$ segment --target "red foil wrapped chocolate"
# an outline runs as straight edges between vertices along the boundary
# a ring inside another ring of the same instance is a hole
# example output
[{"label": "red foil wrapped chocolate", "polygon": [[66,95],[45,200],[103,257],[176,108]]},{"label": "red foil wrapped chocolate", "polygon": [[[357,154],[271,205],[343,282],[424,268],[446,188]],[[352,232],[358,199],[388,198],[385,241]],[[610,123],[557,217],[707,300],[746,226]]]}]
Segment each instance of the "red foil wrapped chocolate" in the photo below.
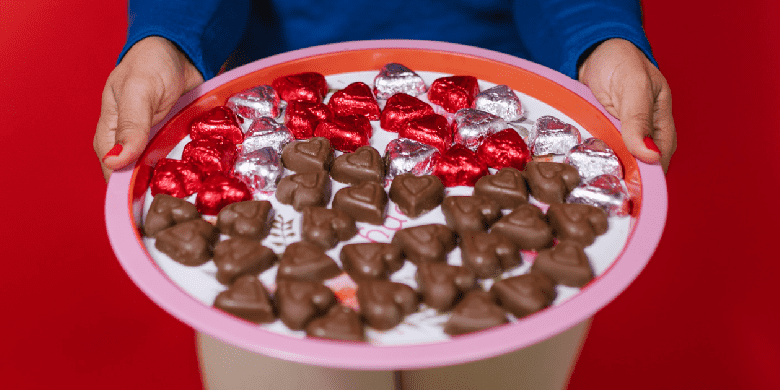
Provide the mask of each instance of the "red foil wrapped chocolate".
[{"label": "red foil wrapped chocolate", "polygon": [[244,135],[240,127],[232,110],[225,106],[217,106],[198,117],[191,123],[189,135],[194,140],[209,139],[234,144],[240,144],[243,140]]},{"label": "red foil wrapped chocolate", "polygon": [[370,120],[378,120],[380,117],[380,108],[369,86],[362,82],[354,82],[343,89],[334,93],[329,100],[328,105],[334,115],[344,116],[353,115],[364,116]]},{"label": "red foil wrapped chocolate", "polygon": [[320,122],[325,121],[331,118],[332,114],[328,106],[320,102],[315,103],[299,101],[290,101],[286,109],[285,116],[285,124],[287,128],[293,135],[297,139],[306,139],[311,138]]},{"label": "red foil wrapped chocolate", "polygon": [[372,128],[370,122],[366,117],[353,115],[349,116],[335,116],[329,120],[321,122],[317,127],[314,133],[314,137],[323,137],[328,139],[334,149],[344,152],[353,152],[361,146],[368,145],[372,134]]},{"label": "red foil wrapped chocolate", "polygon": [[185,161],[163,158],[157,163],[152,176],[150,185],[152,197],[161,193],[180,198],[184,198],[200,190],[202,174],[198,166],[192,163]]},{"label": "red foil wrapped chocolate", "polygon": [[400,132],[406,121],[412,119],[434,114],[433,108],[427,103],[417,98],[405,93],[397,93],[389,98],[386,103],[385,107],[382,111],[380,117],[380,127],[391,132]]},{"label": "red foil wrapped chocolate", "polygon": [[428,100],[432,103],[439,105],[446,111],[450,113],[454,113],[460,109],[471,107],[477,94],[480,92],[477,79],[472,76],[451,76],[437,79],[432,83],[428,93]]},{"label": "red foil wrapped chocolate", "polygon": [[272,82],[272,86],[277,92],[282,100],[289,102],[294,101],[304,101],[313,103],[322,102],[328,91],[328,86],[324,76],[322,74],[314,72],[306,72],[302,73],[281,77],[276,79]]},{"label": "red foil wrapped chocolate", "polygon": [[478,179],[489,173],[487,165],[481,161],[473,151],[461,144],[456,144],[444,153],[442,155],[437,165],[435,166],[433,174],[437,176],[446,187],[463,186],[474,186]]},{"label": "red foil wrapped chocolate", "polygon": [[425,116],[408,120],[399,132],[399,137],[411,139],[437,148],[442,152],[446,151],[452,145],[453,139],[452,129],[447,120],[444,116],[435,114]]},{"label": "red foil wrapped chocolate", "polygon": [[230,143],[225,143],[208,139],[202,139],[189,142],[186,144],[182,153],[182,160],[193,163],[199,167],[203,173],[218,171],[227,173],[231,171],[238,155],[236,146]]},{"label": "red foil wrapped chocolate", "polygon": [[494,168],[499,170],[506,167],[512,167],[522,171],[525,167],[526,163],[531,160],[531,153],[528,147],[520,135],[513,128],[507,128],[491,135],[486,138],[476,151],[478,158],[489,167]]},{"label": "red foil wrapped chocolate", "polygon": [[220,172],[213,172],[206,176],[196,197],[196,201],[195,205],[200,213],[206,215],[217,215],[222,208],[228,205],[236,202],[252,200],[253,198],[251,190],[245,184],[235,177],[227,176]]}]

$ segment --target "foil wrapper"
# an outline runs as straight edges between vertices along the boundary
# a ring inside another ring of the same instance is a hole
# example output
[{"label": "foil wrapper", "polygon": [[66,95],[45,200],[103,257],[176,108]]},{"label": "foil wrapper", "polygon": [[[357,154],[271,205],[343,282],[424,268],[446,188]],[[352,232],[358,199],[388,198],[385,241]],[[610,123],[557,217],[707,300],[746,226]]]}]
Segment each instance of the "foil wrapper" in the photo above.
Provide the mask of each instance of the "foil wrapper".
[{"label": "foil wrapper", "polygon": [[370,120],[380,120],[380,108],[369,86],[362,82],[353,82],[343,89],[335,92],[328,101],[328,105],[334,115],[346,116],[351,115],[355,115],[364,116]]},{"label": "foil wrapper", "polygon": [[403,138],[399,138],[391,141],[387,144],[385,151],[384,159],[386,167],[386,180],[391,180],[396,176],[407,173],[411,173],[419,176],[432,174],[435,166],[441,157],[441,153],[434,147],[414,140]]},{"label": "foil wrapper", "polygon": [[387,99],[397,93],[404,93],[413,96],[417,96],[426,92],[427,88],[423,79],[413,71],[402,64],[394,63],[388,63],[382,67],[379,73],[374,79],[374,84],[373,91],[377,99]]},{"label": "foil wrapper", "polygon": [[478,179],[489,174],[488,166],[480,160],[474,152],[460,144],[456,144],[444,153],[439,162],[435,165],[433,174],[437,176],[441,180],[445,187],[466,186],[474,186]]},{"label": "foil wrapper", "polygon": [[262,117],[278,118],[280,114],[280,99],[275,90],[269,85],[260,85],[235,94],[228,98],[226,105],[236,115],[237,121],[243,132],[246,133],[253,122]]},{"label": "foil wrapper", "polygon": [[457,111],[453,120],[454,142],[465,146],[475,152],[482,142],[489,136],[510,127],[505,120],[497,116],[481,110],[470,108],[465,108]]},{"label": "foil wrapper", "polygon": [[391,132],[399,132],[404,125],[408,120],[434,114],[433,108],[427,103],[417,98],[405,93],[397,93],[388,99],[385,106],[380,115],[380,127]]},{"label": "foil wrapper", "polygon": [[203,182],[200,190],[196,196],[196,207],[201,214],[206,215],[217,215],[222,208],[232,203],[249,200],[253,199],[251,190],[242,182],[235,177],[226,175],[220,172],[214,172],[207,175]]},{"label": "foil wrapper", "polygon": [[200,168],[192,163],[186,161],[164,158],[157,163],[154,169],[150,184],[151,192],[152,196],[162,193],[179,198],[184,198],[200,190],[202,175]]},{"label": "foil wrapper", "polygon": [[428,98],[430,102],[439,106],[449,113],[455,113],[460,109],[472,107],[475,97],[480,92],[479,88],[478,81],[474,76],[450,76],[436,79],[432,84],[428,92]]},{"label": "foil wrapper", "polygon": [[314,72],[306,72],[276,78],[272,83],[273,90],[276,90],[280,98],[288,102],[293,101],[304,101],[313,103],[322,102],[328,91],[328,86],[324,75]]},{"label": "foil wrapper", "polygon": [[596,138],[588,138],[581,143],[575,146],[566,153],[565,162],[577,168],[581,178],[585,181],[600,175],[612,175],[622,179],[623,173],[620,161],[614,152],[603,140]]},{"label": "foil wrapper", "polygon": [[254,121],[254,122],[247,132],[242,146],[244,154],[263,148],[272,148],[280,153],[286,144],[292,142],[295,138],[285,125],[277,123],[275,120],[269,117],[261,117]]},{"label": "foil wrapper", "polygon": [[249,151],[244,150],[237,158],[234,170],[234,175],[255,193],[260,192],[270,192],[275,190],[284,170],[281,158],[281,151],[272,147],[265,147]]},{"label": "foil wrapper", "polygon": [[572,125],[564,122],[552,116],[542,116],[535,122],[529,137],[529,145],[534,155],[543,155],[550,154],[563,155],[575,146],[581,142],[581,136],[579,130]]},{"label": "foil wrapper", "polygon": [[232,168],[237,156],[237,149],[235,145],[208,139],[193,140],[185,145],[182,154],[182,160],[195,164],[205,173],[217,171],[222,172],[229,172]]},{"label": "foil wrapper", "polygon": [[586,204],[602,208],[609,216],[625,216],[630,214],[632,205],[630,196],[622,182],[618,177],[607,174],[597,176],[586,182],[582,183],[573,189],[567,197],[565,202],[572,203]]},{"label": "foil wrapper", "polygon": [[334,149],[344,152],[353,152],[361,146],[369,145],[369,141],[373,133],[373,129],[367,117],[351,115],[353,116],[334,116],[330,120],[321,122],[314,131],[314,136],[327,138]]},{"label": "foil wrapper", "polygon": [[508,128],[488,136],[480,145],[476,152],[480,160],[490,167],[499,170],[506,167],[512,167],[522,171],[525,167],[526,163],[531,160],[531,152],[522,137],[512,128]]},{"label": "foil wrapper", "polygon": [[505,85],[499,85],[480,92],[475,98],[473,108],[495,115],[508,122],[513,122],[522,120],[524,116],[524,109],[519,98],[512,89]]},{"label": "foil wrapper", "polygon": [[242,142],[244,135],[236,119],[234,112],[229,108],[225,106],[217,106],[199,116],[191,123],[189,134],[192,140],[204,140],[209,139],[227,143],[238,144]]},{"label": "foil wrapper", "polygon": [[452,146],[452,130],[450,125],[445,117],[437,114],[434,114],[408,120],[399,132],[399,137],[406,138],[421,142],[436,147],[443,153]]},{"label": "foil wrapper", "polygon": [[320,122],[325,121],[331,118],[332,114],[328,106],[320,102],[315,103],[295,101],[288,102],[285,112],[285,118],[284,123],[296,139],[306,139],[311,138]]}]

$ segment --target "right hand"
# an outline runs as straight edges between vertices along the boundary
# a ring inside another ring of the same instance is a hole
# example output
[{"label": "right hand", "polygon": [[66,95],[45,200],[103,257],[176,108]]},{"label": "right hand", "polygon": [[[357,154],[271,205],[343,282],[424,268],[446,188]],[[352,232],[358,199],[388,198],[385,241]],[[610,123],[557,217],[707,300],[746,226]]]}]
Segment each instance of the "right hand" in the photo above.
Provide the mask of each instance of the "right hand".
[{"label": "right hand", "polygon": [[106,182],[114,170],[127,166],[139,157],[147,144],[151,127],[160,122],[168,113],[181,95],[203,83],[203,77],[191,62],[172,42],[160,37],[152,36],[137,42],[126,54],[109,76],[103,91],[100,116],[93,141],[93,146],[99,160]]}]

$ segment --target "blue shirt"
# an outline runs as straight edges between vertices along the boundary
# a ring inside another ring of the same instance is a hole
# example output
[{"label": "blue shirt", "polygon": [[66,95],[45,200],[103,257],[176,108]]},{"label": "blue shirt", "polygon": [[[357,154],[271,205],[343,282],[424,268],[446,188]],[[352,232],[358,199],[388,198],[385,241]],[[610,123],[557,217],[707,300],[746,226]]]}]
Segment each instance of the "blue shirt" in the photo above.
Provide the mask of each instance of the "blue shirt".
[{"label": "blue shirt", "polygon": [[450,0],[379,1],[339,0],[320,1],[312,0],[235,0],[231,1],[203,0],[197,2],[184,0],[129,0],[128,39],[120,55],[120,59],[133,44],[148,36],[161,36],[175,43],[188,57],[207,80],[215,76],[231,54],[231,66],[239,65],[282,52],[329,43],[357,40],[388,39],[416,39],[451,42],[494,50],[530,60],[559,71],[576,80],[578,65],[588,51],[598,43],[611,38],[622,38],[632,42],[655,64],[642,24],[640,3],[635,0]]}]

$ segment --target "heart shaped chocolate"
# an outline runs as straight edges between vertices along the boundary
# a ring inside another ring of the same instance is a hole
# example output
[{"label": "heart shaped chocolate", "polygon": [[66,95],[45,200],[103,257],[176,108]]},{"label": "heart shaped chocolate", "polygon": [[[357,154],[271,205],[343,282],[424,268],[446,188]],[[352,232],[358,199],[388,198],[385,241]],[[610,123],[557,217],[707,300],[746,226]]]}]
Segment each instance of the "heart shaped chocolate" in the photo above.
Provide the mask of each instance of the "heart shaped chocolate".
[{"label": "heart shaped chocolate", "polygon": [[325,316],[315,319],[306,326],[306,333],[308,337],[312,337],[346,341],[365,341],[365,333],[364,326],[360,317],[353,309],[342,305],[336,305],[330,309]]},{"label": "heart shaped chocolate", "polygon": [[605,211],[610,216],[625,216],[630,214],[632,205],[631,198],[620,179],[615,176],[606,174],[597,176],[573,189],[566,199],[566,203],[576,203],[587,204],[598,207]]},{"label": "heart shaped chocolate", "polygon": [[417,311],[418,307],[417,293],[408,285],[379,279],[365,279],[360,282],[356,293],[360,308],[360,313],[368,325],[378,330],[387,330],[396,326],[408,315]]},{"label": "heart shaped chocolate", "polygon": [[289,101],[285,111],[285,116],[284,123],[288,129],[296,139],[307,139],[312,137],[317,126],[322,122],[331,118],[332,114],[328,106],[323,103],[319,102]]},{"label": "heart shaped chocolate", "polygon": [[487,175],[480,178],[476,183],[474,187],[474,194],[487,197],[496,201],[502,209],[512,209],[528,202],[528,192],[525,179],[520,171],[514,168],[503,168],[494,175]]},{"label": "heart shaped chocolate", "polygon": [[389,193],[390,198],[399,208],[403,213],[411,218],[416,218],[434,209],[440,205],[444,198],[444,187],[441,181],[437,176],[431,175],[417,176],[410,173],[395,176],[391,185]]},{"label": "heart shaped chocolate", "polygon": [[544,274],[553,279],[556,283],[572,287],[582,287],[592,280],[594,276],[590,263],[583,246],[579,243],[574,241],[561,241],[552,248],[541,251],[537,255],[531,268],[531,272],[539,272]]},{"label": "heart shaped chocolate", "polygon": [[506,85],[499,85],[480,92],[475,98],[473,107],[500,117],[506,121],[513,122],[522,120],[524,116],[524,109],[518,96],[511,88]]},{"label": "heart shaped chocolate", "polygon": [[358,243],[354,244],[348,244],[343,247],[340,253],[340,257],[344,271],[348,273],[353,279],[359,281],[366,278],[380,278],[385,279],[402,267],[404,263],[400,248],[388,243]]},{"label": "heart shaped chocolate", "polygon": [[165,158],[162,158],[155,167],[150,184],[151,193],[153,197],[159,194],[165,194],[179,198],[183,198],[199,191],[202,183],[202,174],[200,168],[196,165],[190,162]]},{"label": "heart shaped chocolate", "polygon": [[310,206],[326,206],[330,200],[331,186],[331,182],[327,172],[323,171],[313,172],[299,173],[282,178],[278,184],[276,194],[277,200],[283,204],[292,205],[295,210],[300,212],[304,208]]},{"label": "heart shaped chocolate", "polygon": [[536,272],[532,272],[526,274],[520,275],[497,281],[491,286],[490,292],[501,306],[518,318],[521,318],[539,311],[551,305],[556,298],[557,294],[554,281],[542,273]]},{"label": "heart shaped chocolate", "polygon": [[325,249],[333,248],[340,241],[345,241],[353,237],[357,232],[355,220],[342,211],[337,209],[330,209],[323,207],[316,207],[312,206],[304,208],[302,212],[301,229],[301,236],[303,240],[314,243]]},{"label": "heart shaped chocolate", "polygon": [[474,186],[478,179],[489,173],[487,166],[478,159],[476,154],[461,144],[456,144],[444,153],[435,168],[433,174],[440,178],[445,187],[464,186]]},{"label": "heart shaped chocolate", "polygon": [[337,302],[334,292],[321,283],[307,280],[281,279],[277,281],[277,287],[275,293],[276,304],[278,309],[279,317],[286,326],[293,330],[301,330],[314,318],[323,314]]},{"label": "heart shaped chocolate", "polygon": [[353,186],[343,188],[336,193],[333,201],[332,208],[341,210],[356,221],[377,225],[382,225],[384,222],[388,197],[382,185],[376,182],[370,181],[365,181]]},{"label": "heart shaped chocolate", "polygon": [[305,72],[281,77],[273,79],[272,86],[282,99],[288,102],[294,101],[321,102],[328,93],[328,87],[326,79],[322,74],[314,72]]},{"label": "heart shaped chocolate", "polygon": [[373,91],[378,99],[388,99],[399,94],[407,94],[415,96],[425,93],[427,87],[423,79],[416,73],[404,65],[396,63],[389,63],[384,65],[374,79],[374,87]]},{"label": "heart shaped chocolate", "polygon": [[418,282],[418,290],[422,297],[422,301],[428,306],[441,311],[448,311],[466,292],[476,288],[476,278],[474,272],[465,267],[450,265],[446,263],[422,263],[418,265],[416,277]]},{"label": "heart shaped chocolate", "polygon": [[209,139],[192,140],[186,144],[182,152],[182,160],[192,163],[198,166],[202,172],[222,172],[227,174],[232,170],[238,155],[238,153],[235,145],[230,143],[225,143]]},{"label": "heart shaped chocolate", "polygon": [[444,327],[445,334],[454,335],[459,335],[482,330],[504,324],[509,322],[504,309],[497,305],[490,294],[481,290],[475,290],[468,293],[458,305],[454,307],[450,316]]},{"label": "heart shaped chocolate", "polygon": [[442,262],[446,261],[447,254],[456,247],[456,236],[454,232],[445,225],[437,224],[431,224],[407,228],[397,231],[393,237],[391,243],[399,248],[403,256],[417,265],[429,262]]},{"label": "heart shaped chocolate", "polygon": [[461,254],[463,265],[472,270],[478,278],[491,278],[500,275],[502,271],[520,265],[522,261],[518,247],[508,238],[497,233],[477,232],[469,232],[460,235],[461,240],[460,242]]},{"label": "heart shaped chocolate", "polygon": [[242,91],[230,96],[225,105],[234,112],[238,123],[242,130],[246,133],[252,123],[261,118],[265,117],[270,119],[278,117],[280,112],[280,98],[271,85],[258,85]]},{"label": "heart shaped chocolate", "polygon": [[511,240],[522,250],[530,250],[537,251],[541,249],[552,247],[553,243],[553,230],[548,224],[544,214],[537,206],[530,204],[525,204],[518,207],[492,225],[491,232],[503,235],[507,237]]},{"label": "heart shaped chocolate", "polygon": [[282,161],[285,167],[297,173],[324,171],[329,170],[333,159],[333,150],[328,139],[320,137],[316,137],[306,140],[295,141],[285,146],[282,152]]},{"label": "heart shaped chocolate", "polygon": [[606,213],[601,209],[594,206],[583,204],[556,204],[550,206],[547,212],[547,217],[556,237],[560,240],[566,240],[575,241],[585,246],[589,246],[594,242],[596,237],[605,233],[608,229],[608,219]]},{"label": "heart shaped chocolate", "polygon": [[362,146],[368,145],[373,131],[370,122],[366,117],[353,115],[349,116],[334,116],[328,120],[319,123],[314,132],[314,136],[327,138],[335,149],[344,152],[353,152],[358,148]]},{"label": "heart shaped chocolate", "polygon": [[406,121],[399,131],[399,137],[413,140],[435,147],[441,152],[447,151],[452,144],[452,130],[447,120],[444,116],[436,114],[432,114],[424,116],[413,118]]},{"label": "heart shaped chocolate", "polygon": [[532,159],[531,153],[525,142],[519,134],[513,128],[507,128],[488,136],[479,146],[476,150],[477,155],[482,162],[492,168],[499,169],[510,167],[520,170],[525,169],[525,165]]},{"label": "heart shaped chocolate", "polygon": [[572,148],[581,142],[581,136],[579,130],[572,125],[564,122],[559,119],[552,116],[543,116],[536,121],[533,127],[529,141],[529,145],[534,155],[556,154],[561,155],[566,153]]},{"label": "heart shaped chocolate", "polygon": [[568,151],[564,161],[575,167],[578,171],[583,181],[587,181],[601,175],[611,175],[619,178],[623,178],[623,170],[619,159],[615,153],[603,140],[596,138],[588,138]]},{"label": "heart shaped chocolate", "polygon": [[244,138],[244,135],[236,120],[236,116],[232,110],[225,106],[217,106],[198,117],[191,123],[189,134],[192,140],[209,139],[234,145],[241,144]]},{"label": "heart shaped chocolate", "polygon": [[212,172],[203,180],[201,188],[196,197],[196,206],[201,213],[205,215],[217,215],[222,208],[232,203],[251,200],[253,196],[251,191],[245,184],[235,177],[226,176],[219,172]]},{"label": "heart shaped chocolate", "polygon": [[541,162],[531,161],[526,166],[524,173],[531,195],[539,201],[550,204],[559,203],[563,203],[567,195],[579,184],[580,180],[579,174],[575,168],[570,165],[564,163],[550,162]]},{"label": "heart shaped chocolate", "polygon": [[178,223],[194,219],[201,218],[200,214],[195,206],[191,203],[181,199],[165,194],[157,194],[153,200],[144,221],[144,235],[152,237],[159,232]]},{"label": "heart shaped chocolate", "polygon": [[427,103],[417,98],[404,93],[397,93],[388,99],[384,108],[380,116],[380,127],[391,132],[400,132],[406,122],[413,119],[435,114],[433,108]]},{"label": "heart shaped chocolate", "polygon": [[199,266],[205,263],[211,259],[213,246],[219,237],[217,229],[207,221],[199,218],[182,222],[161,231],[155,236],[155,247],[161,252],[167,255],[173,260],[184,265],[191,266]]},{"label": "heart shaped chocolate", "polygon": [[428,93],[428,98],[431,103],[439,105],[446,111],[450,113],[454,113],[460,109],[471,107],[476,96],[480,92],[477,79],[473,76],[465,76],[455,75],[457,76],[442,77],[437,79],[432,83]]},{"label": "heart shaped chocolate", "polygon": [[216,280],[223,284],[229,285],[238,277],[245,274],[250,274],[256,276],[268,269],[276,262],[277,258],[276,254],[270,249],[264,246],[258,241],[253,239],[241,237],[235,237],[218,242],[214,249],[214,262],[217,267]]},{"label": "heart shaped chocolate", "polygon": [[262,238],[268,231],[273,215],[272,204],[268,201],[259,201],[251,200],[231,204],[223,208],[217,216],[217,220],[216,225],[222,234],[233,236],[241,236],[258,239]]},{"label": "heart shaped chocolate", "polygon": [[274,322],[275,318],[272,304],[267,291],[261,282],[253,275],[243,275],[235,280],[235,282],[226,290],[218,294],[214,302],[214,307],[225,312],[235,316],[257,324]]},{"label": "heart shaped chocolate", "polygon": [[390,141],[386,146],[384,159],[386,167],[386,179],[390,180],[399,175],[407,173],[411,173],[419,176],[431,174],[440,160],[441,154],[437,149],[429,145],[416,141],[404,138],[399,138]]},{"label": "heart shaped chocolate", "polygon": [[442,203],[442,211],[448,226],[458,233],[470,231],[485,231],[496,221],[501,217],[501,208],[494,200],[488,197],[477,195],[471,196],[447,196]]},{"label": "heart shaped chocolate", "polygon": [[277,280],[286,277],[316,281],[320,281],[332,278],[339,275],[341,271],[337,264],[331,257],[327,255],[322,247],[316,244],[305,241],[299,241],[291,244],[287,246],[281,258],[277,272]]},{"label": "heart shaped chocolate", "polygon": [[369,86],[362,82],[353,82],[343,89],[335,92],[329,100],[328,105],[334,114],[343,116],[350,115],[354,115],[363,116],[370,120],[378,120],[380,117],[380,108]]},{"label": "heart shaped chocolate", "polygon": [[455,143],[461,144],[474,151],[491,135],[508,128],[510,126],[504,120],[497,116],[481,110],[470,108],[464,108],[457,111],[453,119],[452,125],[453,129]]},{"label": "heart shaped chocolate", "polygon": [[370,146],[361,146],[352,153],[344,153],[335,159],[330,171],[331,177],[338,182],[354,185],[364,181],[371,181],[382,182],[385,175],[385,168],[380,154],[376,149]]}]

